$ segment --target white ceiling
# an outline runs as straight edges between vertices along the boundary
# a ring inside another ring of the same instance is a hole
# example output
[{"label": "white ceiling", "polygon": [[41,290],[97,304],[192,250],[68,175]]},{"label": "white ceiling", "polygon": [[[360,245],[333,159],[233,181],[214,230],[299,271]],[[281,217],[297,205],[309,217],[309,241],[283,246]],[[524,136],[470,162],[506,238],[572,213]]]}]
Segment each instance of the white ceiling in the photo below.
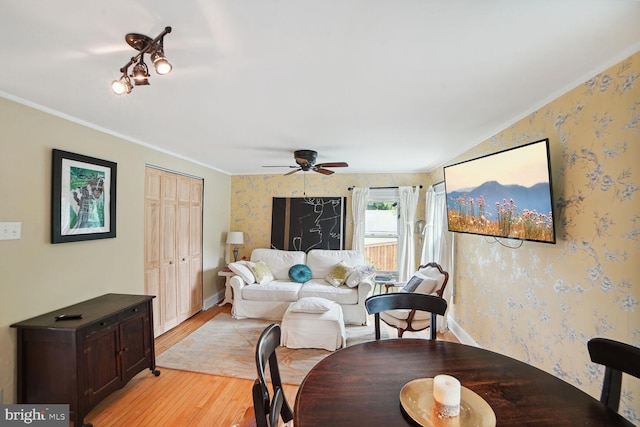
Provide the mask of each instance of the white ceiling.
[{"label": "white ceiling", "polygon": [[[424,172],[440,165],[640,49],[640,1],[628,0],[198,0],[187,1],[153,0],[0,0],[0,95],[139,143],[157,148],[230,174],[287,173],[287,168],[261,168],[262,165],[292,165],[295,149],[317,149],[319,162],[347,161],[349,169],[336,169],[337,173]],[[110,92],[110,82],[119,77],[119,70],[136,52],[123,41],[126,33],[135,32],[154,37],[169,25],[174,29],[165,39],[165,53],[174,66],[172,74],[158,77],[152,70],[151,85],[136,87],[130,95],[117,96]]]}]

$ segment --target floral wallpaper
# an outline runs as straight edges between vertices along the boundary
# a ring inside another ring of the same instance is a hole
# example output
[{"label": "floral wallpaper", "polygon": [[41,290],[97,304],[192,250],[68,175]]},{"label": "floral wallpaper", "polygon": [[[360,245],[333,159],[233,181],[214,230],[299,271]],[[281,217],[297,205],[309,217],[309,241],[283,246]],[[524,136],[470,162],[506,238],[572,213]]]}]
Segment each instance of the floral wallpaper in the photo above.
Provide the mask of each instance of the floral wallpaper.
[{"label": "floral wallpaper", "polygon": [[[545,138],[550,139],[557,240],[555,245],[527,242],[519,249],[509,249],[478,236],[456,234],[455,304],[451,312],[457,323],[483,347],[529,363],[555,375],[599,399],[604,367],[590,363],[586,342],[593,337],[606,337],[640,347],[640,209],[638,163],[640,159],[640,53],[636,53],[485,141],[451,163]],[[640,426],[640,380],[624,375],[620,414]],[[443,175],[440,169],[432,174],[432,182]]]},{"label": "floral wallpaper", "polygon": [[[519,249],[510,249],[479,236],[456,234],[456,269],[452,282],[455,294],[449,315],[481,346],[529,363],[563,379],[599,399],[604,368],[590,362],[586,342],[594,336],[605,337],[640,346],[640,212],[638,164],[640,157],[640,52],[598,75],[449,162],[453,163],[545,138],[550,139],[557,240],[556,245],[526,242]],[[329,177],[316,174],[233,176],[231,193],[231,230],[245,231],[245,243],[239,254],[248,256],[253,248],[270,245],[271,197],[348,196],[347,248],[351,241],[351,208],[348,186],[423,185],[417,217],[424,217],[424,195],[427,186],[443,179],[442,167],[428,174],[376,174],[366,175],[338,173]],[[640,380],[624,376],[620,413],[640,427]]]}]

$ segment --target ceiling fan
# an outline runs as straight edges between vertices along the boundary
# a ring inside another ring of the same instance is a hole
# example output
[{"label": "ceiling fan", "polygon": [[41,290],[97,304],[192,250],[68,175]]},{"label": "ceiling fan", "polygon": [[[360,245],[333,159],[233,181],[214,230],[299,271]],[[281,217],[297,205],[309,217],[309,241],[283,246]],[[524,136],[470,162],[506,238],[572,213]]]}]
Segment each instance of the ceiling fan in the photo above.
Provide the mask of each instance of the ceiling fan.
[{"label": "ceiling fan", "polygon": [[314,171],[326,175],[330,175],[335,172],[325,168],[330,167],[348,167],[347,162],[334,162],[320,163],[316,164],[317,152],[313,150],[296,150],[294,153],[294,159],[298,166],[262,166],[265,167],[288,167],[296,169],[284,175],[290,175],[299,171]]}]

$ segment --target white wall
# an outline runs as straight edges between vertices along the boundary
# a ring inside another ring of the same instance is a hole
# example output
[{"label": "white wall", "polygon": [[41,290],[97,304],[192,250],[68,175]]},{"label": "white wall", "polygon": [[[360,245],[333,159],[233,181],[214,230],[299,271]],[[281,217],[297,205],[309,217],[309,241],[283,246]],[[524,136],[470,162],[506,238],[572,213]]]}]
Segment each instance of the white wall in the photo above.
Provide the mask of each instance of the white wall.
[{"label": "white wall", "polygon": [[[229,228],[230,177],[215,171],[77,124],[5,99],[0,98],[0,222],[22,222],[22,236],[20,240],[0,241],[0,386],[4,391],[4,403],[14,402],[16,389],[16,333],[10,324],[106,293],[144,293],[144,238],[144,165],[149,164],[204,178],[203,268],[204,299],[209,301],[224,290],[217,272],[224,264],[224,234]],[[53,148],[117,162],[117,238],[58,244],[51,244],[51,169]]]}]

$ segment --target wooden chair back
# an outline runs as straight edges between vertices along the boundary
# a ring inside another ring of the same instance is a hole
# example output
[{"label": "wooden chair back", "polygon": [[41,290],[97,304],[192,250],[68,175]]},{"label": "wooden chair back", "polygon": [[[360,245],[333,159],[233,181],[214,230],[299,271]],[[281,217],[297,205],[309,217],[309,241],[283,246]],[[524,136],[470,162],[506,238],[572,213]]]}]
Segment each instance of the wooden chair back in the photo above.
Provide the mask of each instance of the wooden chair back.
[{"label": "wooden chair back", "polygon": [[369,314],[374,314],[375,320],[375,336],[377,340],[380,339],[380,312],[399,309],[405,309],[425,311],[431,313],[431,339],[436,339],[437,335],[436,326],[436,316],[445,314],[447,307],[447,302],[442,298],[438,296],[416,293],[412,293],[394,292],[396,293],[381,294],[368,297],[365,301],[365,306]]},{"label": "wooden chair back", "polygon": [[[256,418],[257,427],[266,427],[277,426],[278,419],[280,415],[285,423],[293,419],[293,412],[286,399],[282,388],[282,384],[277,361],[276,348],[280,345],[281,337],[281,330],[279,324],[271,324],[262,333],[258,340],[256,347],[256,363],[258,374],[258,378],[254,381],[253,392],[254,411]],[[272,389],[270,394],[266,373],[267,364],[269,367],[269,371]]]},{"label": "wooden chair back", "polygon": [[615,411],[618,411],[621,391],[622,373],[629,374],[640,379],[640,348],[636,347],[620,342],[603,338],[593,338],[588,343],[588,350],[590,355],[591,361],[605,366],[605,373],[601,393],[600,401],[602,403]]}]

